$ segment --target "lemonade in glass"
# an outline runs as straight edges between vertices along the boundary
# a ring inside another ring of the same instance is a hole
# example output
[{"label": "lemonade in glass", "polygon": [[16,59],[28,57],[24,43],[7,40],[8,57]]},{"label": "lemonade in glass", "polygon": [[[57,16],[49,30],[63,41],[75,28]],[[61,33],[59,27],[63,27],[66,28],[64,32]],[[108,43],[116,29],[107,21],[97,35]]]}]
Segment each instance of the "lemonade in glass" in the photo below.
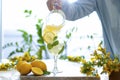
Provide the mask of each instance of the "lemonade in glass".
[{"label": "lemonade in glass", "polygon": [[55,26],[47,25],[44,30],[43,33],[43,38],[46,43],[48,50],[53,56],[54,54],[54,66],[53,71],[52,71],[55,76],[58,72],[59,73],[57,66],[57,61],[58,55],[62,53],[64,49],[64,43],[61,43],[63,42],[59,40],[58,34],[62,27],[62,26],[57,27]]},{"label": "lemonade in glass", "polygon": [[62,53],[64,49],[64,43],[61,38],[60,38],[58,34],[59,34],[64,25],[65,21],[65,17],[64,13],[60,10],[54,9],[54,11],[53,9],[47,17],[46,21],[46,25],[44,29],[43,30],[43,38],[46,43],[48,50],[53,56],[54,54],[54,66],[53,71],[52,71],[55,76],[58,72],[59,73],[57,66],[57,61],[58,55]]}]

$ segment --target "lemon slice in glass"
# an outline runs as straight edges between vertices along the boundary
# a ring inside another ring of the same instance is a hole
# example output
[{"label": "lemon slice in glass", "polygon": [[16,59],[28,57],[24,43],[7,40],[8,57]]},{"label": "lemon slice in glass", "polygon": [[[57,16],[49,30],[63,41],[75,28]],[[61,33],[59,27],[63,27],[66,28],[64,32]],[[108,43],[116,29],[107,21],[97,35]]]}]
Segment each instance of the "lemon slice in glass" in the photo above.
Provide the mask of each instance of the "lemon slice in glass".
[{"label": "lemon slice in glass", "polygon": [[48,31],[43,34],[43,38],[46,43],[52,43],[55,36],[56,36],[55,33],[51,32],[52,31]]}]

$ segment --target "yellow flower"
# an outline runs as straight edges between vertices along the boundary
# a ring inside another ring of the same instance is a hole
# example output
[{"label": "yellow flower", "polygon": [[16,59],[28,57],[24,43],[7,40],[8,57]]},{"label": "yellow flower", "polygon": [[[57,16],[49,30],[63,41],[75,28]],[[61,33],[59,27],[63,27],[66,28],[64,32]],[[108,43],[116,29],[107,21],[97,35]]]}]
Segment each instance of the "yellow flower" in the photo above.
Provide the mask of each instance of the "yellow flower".
[{"label": "yellow flower", "polygon": [[112,64],[112,60],[108,60],[107,64],[110,65]]},{"label": "yellow flower", "polygon": [[115,72],[119,72],[119,68],[115,68],[114,72],[115,70]]},{"label": "yellow flower", "polygon": [[84,64],[87,62],[85,61],[87,60],[83,59],[80,61]]},{"label": "yellow flower", "polygon": [[106,57],[110,57],[110,53],[109,51],[106,55]]},{"label": "yellow flower", "polygon": [[17,61],[23,61],[23,58],[20,56],[19,56]]},{"label": "yellow flower", "polygon": [[92,67],[91,66],[90,71],[96,70]]},{"label": "yellow flower", "polygon": [[88,75],[86,76],[92,75],[92,71],[91,73],[90,71],[86,73]]},{"label": "yellow flower", "polygon": [[96,58],[91,58],[91,60],[92,62],[96,61]]},{"label": "yellow flower", "polygon": [[26,61],[30,61],[31,57],[29,52],[24,52],[23,59]]},{"label": "yellow flower", "polygon": [[35,56],[31,56],[31,61],[33,61],[37,59],[37,57]]},{"label": "yellow flower", "polygon": [[96,77],[100,77],[100,76],[97,72]]},{"label": "yellow flower", "polygon": [[5,66],[2,62],[1,67],[1,68],[5,68]]}]

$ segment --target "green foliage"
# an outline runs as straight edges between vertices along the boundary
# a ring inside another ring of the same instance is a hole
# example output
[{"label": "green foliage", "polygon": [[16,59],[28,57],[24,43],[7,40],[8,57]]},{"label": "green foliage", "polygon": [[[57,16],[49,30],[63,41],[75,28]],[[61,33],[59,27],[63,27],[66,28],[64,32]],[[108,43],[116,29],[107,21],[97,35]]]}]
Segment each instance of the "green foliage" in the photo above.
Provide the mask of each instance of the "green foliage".
[{"label": "green foliage", "polygon": [[55,41],[52,43],[48,43],[47,46],[48,49],[51,49],[55,46],[59,44],[59,43],[58,39],[57,41]]},{"label": "green foliage", "polygon": [[[22,36],[23,41],[19,42],[13,42],[7,43],[7,44],[3,46],[3,49],[10,47],[15,47],[15,50],[12,50],[9,55],[8,57],[10,57],[15,54],[21,52],[25,52],[26,51],[30,52],[34,50],[33,45],[33,39],[32,34],[27,34],[29,33],[24,30],[19,29],[18,31],[22,33],[21,38]],[[43,24],[42,19],[38,19],[38,22],[36,24],[37,35],[38,37],[37,42],[39,46],[37,46],[38,51],[36,53],[39,59],[42,59],[42,55],[43,51],[45,51],[47,55],[47,49],[46,49],[44,41],[42,35],[42,30]],[[24,17],[30,17],[32,14],[32,10],[24,10],[24,13],[27,15]]]},{"label": "green foliage", "polygon": [[66,59],[67,57],[67,47],[71,38],[73,33],[77,31],[77,29],[78,28],[74,27],[73,28],[66,31],[66,36],[65,34],[66,40],[64,42],[65,45],[64,46],[60,52],[64,52],[62,51],[65,50],[65,54],[62,54],[60,57],[60,59]]},{"label": "green foliage", "polygon": [[26,31],[20,29],[17,31],[22,32],[22,36],[25,43],[29,45],[31,45],[33,40],[32,39],[32,35],[27,33]]},{"label": "green foliage", "polygon": [[32,45],[33,40],[32,39],[32,35],[27,33],[26,31],[22,30],[17,30],[22,33],[22,38],[24,39],[20,42],[11,42],[4,45],[3,48],[4,49],[11,47],[15,47],[16,48],[12,50],[8,56],[8,58],[17,53],[21,53],[26,52],[24,51],[31,52],[33,50]]},{"label": "green foliage", "polygon": [[[46,46],[44,40],[42,36],[42,30],[43,24],[42,19],[38,19],[38,23],[37,21],[36,27],[38,38],[37,42],[39,46],[39,51],[38,49],[37,55],[39,59],[42,59],[42,55],[43,51],[47,52]],[[50,57],[45,56],[48,58]],[[46,52],[45,54],[47,54]]]},{"label": "green foliage", "polygon": [[48,75],[52,73],[48,71],[44,71],[43,73],[44,75]]},{"label": "green foliage", "polygon": [[24,10],[24,13],[27,15],[24,17],[30,17],[32,13],[32,10]]},{"label": "green foliage", "polygon": [[59,54],[63,52],[64,50],[64,46],[62,46],[62,49],[57,53]]},{"label": "green foliage", "polygon": [[73,28],[69,30],[71,31],[67,31],[66,34],[66,38],[69,39],[71,38],[73,32],[78,30],[76,29],[78,28],[73,27]]},{"label": "green foliage", "polygon": [[[40,59],[44,58],[42,57],[43,51],[44,51],[46,55],[48,55],[46,47],[44,40],[42,36],[42,32],[43,24],[44,24],[42,19],[38,19],[37,23],[36,24],[37,37],[38,36],[37,42],[39,46],[38,47],[38,51],[36,53],[39,59]],[[24,13],[26,13],[26,17],[30,17],[32,13],[32,10],[25,10]],[[47,57],[45,58],[49,58],[49,56],[45,56]]]}]

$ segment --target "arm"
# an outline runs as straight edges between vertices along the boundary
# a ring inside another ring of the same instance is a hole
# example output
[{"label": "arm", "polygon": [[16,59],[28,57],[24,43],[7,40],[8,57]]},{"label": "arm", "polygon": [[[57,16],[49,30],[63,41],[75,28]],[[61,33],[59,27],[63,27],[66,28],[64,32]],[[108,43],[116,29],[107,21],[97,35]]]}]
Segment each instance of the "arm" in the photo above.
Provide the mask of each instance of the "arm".
[{"label": "arm", "polygon": [[62,9],[64,12],[66,16],[66,19],[69,20],[76,20],[83,17],[88,15],[94,11],[95,11],[96,4],[96,0],[77,0],[77,1],[73,3],[69,3],[68,0],[62,0]]}]

